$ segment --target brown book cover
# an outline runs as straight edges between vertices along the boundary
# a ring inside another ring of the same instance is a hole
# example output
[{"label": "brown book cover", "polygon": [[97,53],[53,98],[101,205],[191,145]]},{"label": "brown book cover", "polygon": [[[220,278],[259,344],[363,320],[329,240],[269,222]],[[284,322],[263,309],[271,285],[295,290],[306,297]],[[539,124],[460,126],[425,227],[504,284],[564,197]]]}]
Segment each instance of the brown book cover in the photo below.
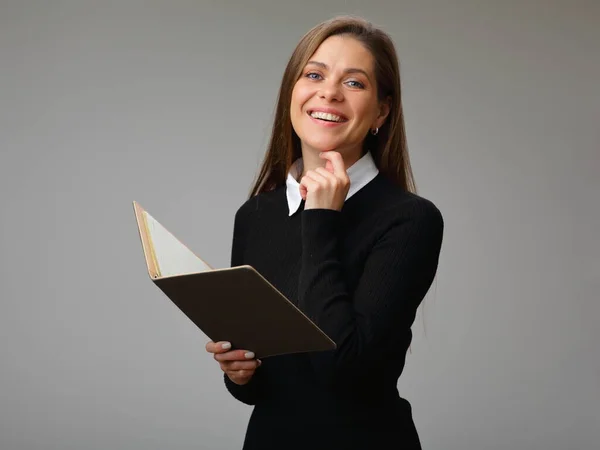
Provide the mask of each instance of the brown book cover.
[{"label": "brown book cover", "polygon": [[336,344],[303,313],[256,270],[248,265],[219,269],[214,269],[192,252],[135,201],[133,205],[149,276],[156,286],[204,333],[213,341],[229,341],[236,348],[253,351],[258,358],[284,354],[332,350],[336,348]]}]

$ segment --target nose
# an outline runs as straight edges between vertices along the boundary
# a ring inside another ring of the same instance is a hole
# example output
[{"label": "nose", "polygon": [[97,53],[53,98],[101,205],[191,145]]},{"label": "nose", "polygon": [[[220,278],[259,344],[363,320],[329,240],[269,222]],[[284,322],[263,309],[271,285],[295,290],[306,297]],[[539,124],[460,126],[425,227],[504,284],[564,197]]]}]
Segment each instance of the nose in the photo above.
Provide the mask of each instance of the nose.
[{"label": "nose", "polygon": [[343,100],[343,93],[340,88],[339,84],[334,81],[324,81],[321,85],[318,93],[319,97],[325,100],[330,101],[339,101]]}]

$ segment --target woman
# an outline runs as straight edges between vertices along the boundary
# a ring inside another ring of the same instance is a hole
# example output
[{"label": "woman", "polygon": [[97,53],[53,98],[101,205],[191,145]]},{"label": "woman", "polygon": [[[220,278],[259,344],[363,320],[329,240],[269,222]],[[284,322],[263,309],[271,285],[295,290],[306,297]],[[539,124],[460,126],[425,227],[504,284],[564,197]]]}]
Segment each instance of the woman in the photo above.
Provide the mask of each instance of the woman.
[{"label": "woman", "polygon": [[419,437],[413,423],[410,404],[398,395],[397,384],[411,339],[411,328],[417,308],[430,287],[436,273],[443,234],[443,218],[433,202],[416,195],[406,146],[397,57],[391,39],[383,32],[362,19],[339,17],[316,26],[301,39],[287,66],[280,89],[272,135],[264,162],[249,198],[236,212],[231,265],[251,264],[338,344],[335,351],[277,356],[258,361],[250,350],[231,350],[228,342],[208,342],[207,347],[223,369],[226,387],[235,398],[254,407],[245,436],[244,449],[364,449],[387,448],[420,449]]}]

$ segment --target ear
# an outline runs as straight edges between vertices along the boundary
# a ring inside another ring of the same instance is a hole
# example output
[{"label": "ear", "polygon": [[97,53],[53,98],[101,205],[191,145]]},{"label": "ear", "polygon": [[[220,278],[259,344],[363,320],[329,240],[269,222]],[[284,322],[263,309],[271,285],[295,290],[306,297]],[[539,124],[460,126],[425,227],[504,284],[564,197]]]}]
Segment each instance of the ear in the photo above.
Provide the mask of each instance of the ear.
[{"label": "ear", "polygon": [[388,116],[390,112],[391,108],[391,97],[389,96],[379,103],[379,111],[376,120],[374,128],[381,128]]}]

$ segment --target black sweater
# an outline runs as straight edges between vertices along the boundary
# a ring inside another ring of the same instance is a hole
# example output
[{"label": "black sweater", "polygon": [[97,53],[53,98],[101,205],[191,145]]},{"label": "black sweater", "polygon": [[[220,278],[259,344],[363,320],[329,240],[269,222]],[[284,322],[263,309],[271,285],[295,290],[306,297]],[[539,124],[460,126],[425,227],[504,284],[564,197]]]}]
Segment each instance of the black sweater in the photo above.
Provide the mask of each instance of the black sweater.
[{"label": "black sweater", "polygon": [[304,210],[304,201],[299,211],[290,217],[287,210],[285,186],[251,198],[240,207],[235,216],[231,266],[250,264],[294,303],[338,344],[334,351],[266,357],[247,385],[236,385],[225,376],[226,389],[239,401],[254,406],[246,434],[244,449],[311,449],[420,448],[418,435],[413,424],[410,404],[398,395],[397,382],[404,368],[406,353],[412,338],[411,328],[418,307],[431,285],[437,269],[444,225],[441,213],[431,201],[403,190],[380,174],[346,202],[341,212],[323,209]]}]

